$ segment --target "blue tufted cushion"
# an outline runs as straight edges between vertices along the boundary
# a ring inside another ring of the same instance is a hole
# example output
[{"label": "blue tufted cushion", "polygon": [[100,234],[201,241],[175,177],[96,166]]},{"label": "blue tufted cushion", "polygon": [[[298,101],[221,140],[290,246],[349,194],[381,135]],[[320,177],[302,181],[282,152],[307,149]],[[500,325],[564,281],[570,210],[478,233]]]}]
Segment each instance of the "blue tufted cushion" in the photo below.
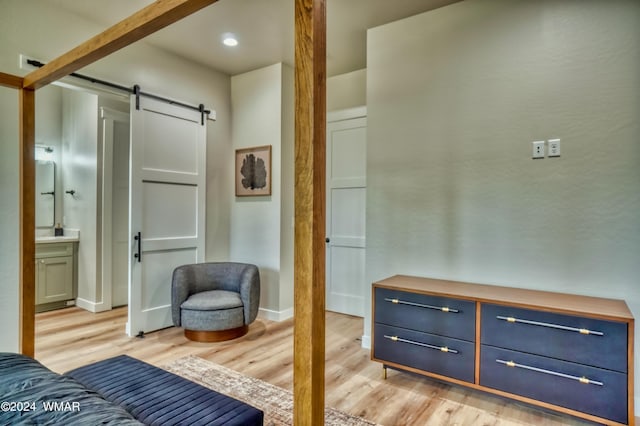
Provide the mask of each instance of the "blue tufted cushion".
[{"label": "blue tufted cushion", "polygon": [[197,425],[206,426],[261,426],[263,422],[263,412],[247,404],[225,395],[216,392],[159,368],[125,355],[116,357],[78,368],[64,374],[75,379],[107,400],[119,405],[145,424],[163,426]]},{"label": "blue tufted cushion", "polygon": [[[108,401],[92,390],[88,389],[72,378],[54,373],[34,359],[19,354],[7,353],[0,353],[0,401],[28,403],[23,406],[36,409],[13,411],[6,411],[0,410],[0,425],[106,425],[116,426],[143,425],[122,408]],[[45,410],[44,405],[56,402],[62,405],[67,404],[78,404],[64,410]]]}]

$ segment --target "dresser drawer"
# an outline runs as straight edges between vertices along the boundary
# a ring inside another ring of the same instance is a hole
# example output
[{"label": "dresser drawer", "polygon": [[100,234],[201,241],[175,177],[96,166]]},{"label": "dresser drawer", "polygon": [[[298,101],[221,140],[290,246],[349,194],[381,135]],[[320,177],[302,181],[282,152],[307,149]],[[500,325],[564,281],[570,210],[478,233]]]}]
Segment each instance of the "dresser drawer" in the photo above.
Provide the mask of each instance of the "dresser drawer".
[{"label": "dresser drawer", "polygon": [[[480,381],[481,385],[564,407],[627,424],[627,376],[621,373],[544,357],[481,345]],[[598,383],[582,383],[586,379]]]},{"label": "dresser drawer", "polygon": [[481,343],[560,359],[623,372],[627,372],[627,324],[608,321],[496,305],[482,304]]},{"label": "dresser drawer", "polygon": [[404,365],[429,372],[469,382],[474,382],[474,344],[470,342],[433,335],[379,324],[374,324],[374,358],[382,362],[386,361]]},{"label": "dresser drawer", "polygon": [[399,291],[380,288],[375,288],[375,322],[429,333],[471,341],[475,341],[475,302]]}]

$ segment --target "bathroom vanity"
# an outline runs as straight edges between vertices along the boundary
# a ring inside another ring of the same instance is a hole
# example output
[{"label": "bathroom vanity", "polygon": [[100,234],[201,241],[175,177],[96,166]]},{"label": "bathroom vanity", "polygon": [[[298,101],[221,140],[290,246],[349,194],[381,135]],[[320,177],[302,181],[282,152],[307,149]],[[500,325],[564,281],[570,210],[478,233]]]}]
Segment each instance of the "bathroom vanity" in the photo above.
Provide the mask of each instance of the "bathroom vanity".
[{"label": "bathroom vanity", "polygon": [[39,237],[36,241],[36,251],[35,255],[36,269],[36,312],[42,312],[74,305],[77,291],[77,255],[78,239],[75,235],[66,237]]}]

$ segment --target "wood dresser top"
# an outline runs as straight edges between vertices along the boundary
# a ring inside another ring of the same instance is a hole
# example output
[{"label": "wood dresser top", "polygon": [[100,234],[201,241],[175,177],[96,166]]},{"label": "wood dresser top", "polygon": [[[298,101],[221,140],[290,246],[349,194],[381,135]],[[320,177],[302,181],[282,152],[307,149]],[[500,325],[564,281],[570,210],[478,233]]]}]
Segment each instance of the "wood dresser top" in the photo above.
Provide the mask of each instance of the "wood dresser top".
[{"label": "wood dresser top", "polygon": [[622,300],[595,297],[507,287],[479,284],[401,275],[397,275],[377,282],[372,285],[388,288],[455,298],[468,299],[483,302],[514,305],[525,308],[531,308],[562,312],[572,314],[590,314],[604,319],[619,320],[633,322],[633,317],[626,303]]}]

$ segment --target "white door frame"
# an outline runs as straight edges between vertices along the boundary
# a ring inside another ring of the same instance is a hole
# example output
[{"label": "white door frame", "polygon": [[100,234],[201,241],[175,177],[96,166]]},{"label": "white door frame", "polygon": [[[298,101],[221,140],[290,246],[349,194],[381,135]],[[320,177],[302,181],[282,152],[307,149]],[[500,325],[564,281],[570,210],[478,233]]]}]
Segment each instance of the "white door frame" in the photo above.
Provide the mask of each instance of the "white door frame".
[{"label": "white door frame", "polygon": [[114,138],[114,122],[130,123],[130,114],[106,107],[100,107],[100,118],[102,122],[103,157],[102,170],[102,261],[102,300],[99,311],[109,310],[112,309],[113,303],[112,297],[113,281],[112,273],[113,267],[112,250],[113,246],[113,220],[112,209],[113,199],[112,194]]}]

